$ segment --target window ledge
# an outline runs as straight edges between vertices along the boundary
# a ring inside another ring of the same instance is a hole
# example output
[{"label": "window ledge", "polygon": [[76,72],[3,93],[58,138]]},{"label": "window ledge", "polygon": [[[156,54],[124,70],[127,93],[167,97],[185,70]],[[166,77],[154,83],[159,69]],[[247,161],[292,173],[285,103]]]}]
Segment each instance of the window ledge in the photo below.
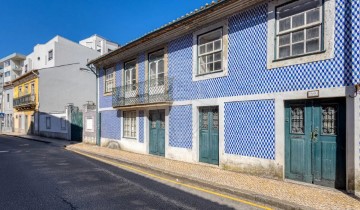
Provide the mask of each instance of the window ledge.
[{"label": "window ledge", "polygon": [[124,140],[137,140],[137,138],[135,137],[123,137]]},{"label": "window ledge", "polygon": [[193,75],[193,81],[200,81],[202,80],[213,79],[222,77],[226,77],[228,75],[227,72],[228,71],[220,70],[222,71],[217,71],[209,73],[203,74],[201,74]]},{"label": "window ledge", "polygon": [[309,56],[319,54],[325,53],[326,51],[327,50],[322,50],[320,51],[319,51],[311,53],[304,54],[295,56],[285,57],[287,58],[275,59],[271,61],[273,62],[277,62],[281,61],[294,59],[297,58]]},{"label": "window ledge", "polygon": [[199,77],[213,74],[221,72],[223,72],[223,70],[218,70],[216,71],[215,71],[207,73],[200,74],[196,74],[195,77]]}]

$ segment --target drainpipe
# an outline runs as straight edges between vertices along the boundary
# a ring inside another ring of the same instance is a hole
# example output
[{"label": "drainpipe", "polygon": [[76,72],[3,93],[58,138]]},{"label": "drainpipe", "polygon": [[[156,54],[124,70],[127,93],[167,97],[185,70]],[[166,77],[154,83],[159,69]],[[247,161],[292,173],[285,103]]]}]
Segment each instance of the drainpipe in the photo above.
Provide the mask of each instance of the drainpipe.
[{"label": "drainpipe", "polygon": [[100,121],[101,123],[100,117],[101,117],[98,109],[99,105],[98,88],[99,84],[98,83],[99,75],[96,71],[96,68],[92,65],[87,65],[87,66],[96,77],[96,126],[96,145],[100,146],[101,142],[100,141],[100,125],[101,127]]}]

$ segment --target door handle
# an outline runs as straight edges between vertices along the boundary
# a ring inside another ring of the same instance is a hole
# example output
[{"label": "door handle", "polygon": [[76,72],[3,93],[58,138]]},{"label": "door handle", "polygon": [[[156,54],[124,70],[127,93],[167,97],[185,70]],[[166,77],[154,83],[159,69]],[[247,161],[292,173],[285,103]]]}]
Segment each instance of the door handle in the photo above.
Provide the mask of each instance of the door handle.
[{"label": "door handle", "polygon": [[318,131],[318,127],[316,127],[311,133],[311,139],[314,143],[315,142],[317,141]]}]

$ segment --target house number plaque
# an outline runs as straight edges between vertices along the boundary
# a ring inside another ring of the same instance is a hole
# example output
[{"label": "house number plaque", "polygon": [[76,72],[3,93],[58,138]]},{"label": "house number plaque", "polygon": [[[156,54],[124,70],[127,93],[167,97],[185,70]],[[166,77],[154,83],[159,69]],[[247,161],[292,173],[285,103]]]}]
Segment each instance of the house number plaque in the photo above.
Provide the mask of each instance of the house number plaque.
[{"label": "house number plaque", "polygon": [[314,98],[319,97],[319,90],[314,90],[316,91],[308,91],[307,93],[307,97],[310,98]]}]

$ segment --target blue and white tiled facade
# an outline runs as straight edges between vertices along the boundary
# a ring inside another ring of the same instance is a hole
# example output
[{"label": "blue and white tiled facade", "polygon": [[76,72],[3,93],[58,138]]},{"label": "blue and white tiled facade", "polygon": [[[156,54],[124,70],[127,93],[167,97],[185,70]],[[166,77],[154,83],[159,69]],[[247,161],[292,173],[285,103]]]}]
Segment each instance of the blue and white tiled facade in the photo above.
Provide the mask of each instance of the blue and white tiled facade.
[{"label": "blue and white tiled facade", "polygon": [[[169,107],[159,107],[167,111],[166,148],[175,148],[171,151],[183,152],[183,156],[192,156],[184,159],[198,162],[198,125],[198,107],[203,106],[218,106],[221,120],[219,137],[220,145],[220,165],[227,165],[228,163],[244,165],[243,161],[260,162],[262,166],[274,167],[282,174],[284,159],[283,145],[284,141],[284,100],[306,99],[306,92],[310,90],[319,90],[323,97],[346,97],[345,89],[360,82],[360,32],[359,25],[360,5],[359,1],[342,0],[334,0],[336,4],[335,11],[334,57],[329,59],[268,69],[267,65],[268,27],[268,11],[269,3],[264,3],[230,16],[227,21],[228,39],[227,76],[197,81],[193,80],[193,33],[185,34],[166,43],[167,51],[167,69],[169,77],[174,78],[173,91],[173,104]],[[122,141],[121,112],[112,110],[112,97],[103,95],[104,83],[104,71],[100,69],[99,90],[99,107],[102,114],[101,121],[101,137]],[[138,143],[136,147],[144,153],[148,153],[148,108],[139,108],[138,113]],[[145,81],[147,51],[137,52],[137,72],[139,81]],[[122,75],[123,63],[129,60],[123,60],[116,63],[116,86],[120,86],[122,82]],[[165,151],[167,157],[177,156],[169,154]],[[242,161],[241,157],[247,158]]]},{"label": "blue and white tiled facade", "polygon": [[169,145],[172,147],[188,148],[188,149],[192,148],[192,107],[188,105],[186,106],[177,106],[171,107],[169,114],[170,121],[169,124]]},{"label": "blue and white tiled facade", "polygon": [[225,153],[254,157],[269,159],[275,159],[275,107],[274,100],[260,100],[256,101],[246,101],[225,103],[225,113],[224,117],[225,121]]}]

